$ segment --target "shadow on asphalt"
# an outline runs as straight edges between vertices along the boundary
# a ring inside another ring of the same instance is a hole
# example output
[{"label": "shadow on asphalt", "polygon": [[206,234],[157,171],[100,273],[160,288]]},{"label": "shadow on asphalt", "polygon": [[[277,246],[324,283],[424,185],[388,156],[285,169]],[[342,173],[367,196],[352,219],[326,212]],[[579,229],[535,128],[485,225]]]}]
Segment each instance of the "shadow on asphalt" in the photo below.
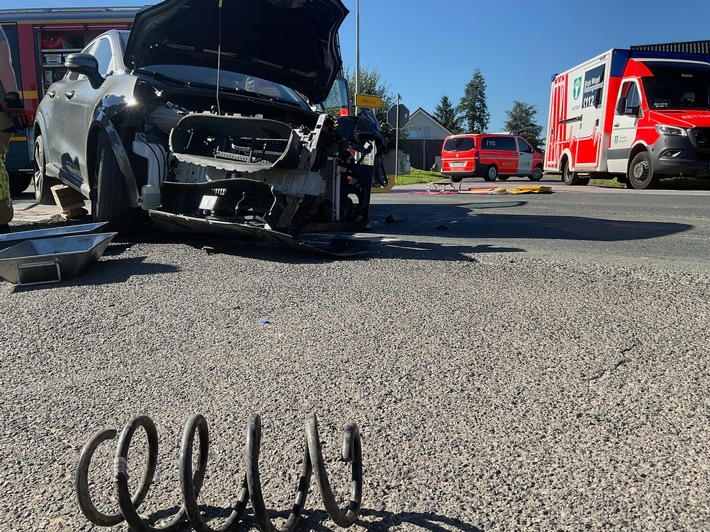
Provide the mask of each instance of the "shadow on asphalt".
[{"label": "shadow on asphalt", "polygon": [[[360,512],[360,518],[355,522],[358,526],[373,532],[384,532],[394,529],[399,530],[404,525],[414,525],[419,529],[435,532],[484,532],[480,528],[456,519],[432,513],[404,512],[398,513],[370,510],[363,508]],[[332,532],[332,521],[326,511],[318,510],[316,511],[304,511],[297,529],[310,530],[316,532]],[[204,512],[203,518],[208,521],[217,518],[224,520],[229,516],[231,509],[214,507],[210,505],[201,505],[200,509]],[[258,522],[249,507],[240,521],[242,529],[258,529]],[[153,524],[160,519],[167,519],[178,513],[178,506],[151,514],[147,521]],[[272,520],[285,519],[289,516],[289,511],[269,512]],[[185,532],[194,530],[188,523],[178,528],[178,532]]]},{"label": "shadow on asphalt", "polygon": [[[483,238],[500,239],[539,239],[607,242],[650,239],[680,233],[692,229],[692,225],[676,223],[616,220],[574,216],[510,214],[491,212],[472,212],[471,205],[463,206],[448,205],[444,210],[438,205],[372,205],[371,218],[377,222],[374,231],[381,234],[405,236],[411,234],[441,237],[462,238],[473,237],[479,240]],[[407,218],[401,222],[385,223],[387,217],[397,213]],[[510,208],[510,203],[504,203],[498,208]],[[494,209],[494,205],[487,205],[485,209]]]}]

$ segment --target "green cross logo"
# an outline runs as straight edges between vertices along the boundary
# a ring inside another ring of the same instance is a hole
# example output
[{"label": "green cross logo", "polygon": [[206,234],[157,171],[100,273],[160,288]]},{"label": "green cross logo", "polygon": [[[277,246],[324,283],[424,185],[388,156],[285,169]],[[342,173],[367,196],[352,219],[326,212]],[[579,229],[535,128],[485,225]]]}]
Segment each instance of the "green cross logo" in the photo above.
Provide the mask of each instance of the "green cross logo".
[{"label": "green cross logo", "polygon": [[581,93],[582,85],[582,77],[580,77],[574,80],[573,91],[573,99],[575,100],[579,99]]},{"label": "green cross logo", "polygon": [[618,143],[619,138],[617,134],[614,138],[614,144]]}]

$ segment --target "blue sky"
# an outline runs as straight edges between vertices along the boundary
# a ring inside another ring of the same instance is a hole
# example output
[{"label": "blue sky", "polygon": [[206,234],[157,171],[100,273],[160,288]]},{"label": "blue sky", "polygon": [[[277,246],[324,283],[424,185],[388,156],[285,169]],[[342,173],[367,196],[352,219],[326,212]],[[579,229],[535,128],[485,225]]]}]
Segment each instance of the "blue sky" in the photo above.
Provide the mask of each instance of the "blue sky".
[{"label": "blue sky", "polygon": [[[458,103],[476,68],[480,69],[486,81],[488,106],[491,114],[489,131],[500,131],[515,100],[537,106],[537,123],[546,126],[551,76],[574,66],[611,48],[624,48],[636,44],[700,40],[710,40],[710,0],[598,0],[582,2],[559,0],[360,0],[360,63],[362,67],[376,68],[393,92],[402,95],[402,101],[412,112],[421,107],[432,114],[443,95],[447,95],[454,104]],[[148,4],[156,1],[116,0],[0,0],[0,8],[92,6],[131,6]],[[340,31],[344,64],[353,70],[356,62],[356,0],[343,0],[350,13]]]}]

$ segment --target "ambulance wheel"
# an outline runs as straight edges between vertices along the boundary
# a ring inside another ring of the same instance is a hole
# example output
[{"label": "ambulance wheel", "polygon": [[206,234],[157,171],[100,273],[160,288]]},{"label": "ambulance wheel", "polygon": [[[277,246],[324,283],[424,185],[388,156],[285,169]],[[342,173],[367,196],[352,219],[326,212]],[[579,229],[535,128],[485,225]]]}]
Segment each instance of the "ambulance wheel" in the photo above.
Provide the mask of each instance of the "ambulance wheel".
[{"label": "ambulance wheel", "polygon": [[36,136],[34,146],[34,192],[36,201],[41,205],[53,205],[56,203],[53,195],[51,191],[51,186],[58,184],[57,180],[46,177],[45,153],[43,143],[43,139],[41,135]]},{"label": "ambulance wheel", "polygon": [[450,179],[452,183],[457,183],[461,182],[463,178],[461,177],[457,177],[451,176]]},{"label": "ambulance wheel", "polygon": [[484,176],[484,180],[487,181],[495,181],[498,176],[498,170],[496,166],[495,165],[491,165]]},{"label": "ambulance wheel", "polygon": [[565,161],[562,175],[562,179],[566,185],[573,186],[583,186],[588,184],[590,178],[583,178],[579,177],[578,173],[571,171],[569,167],[569,162]]},{"label": "ambulance wheel", "polygon": [[633,159],[629,167],[627,175],[627,187],[635,189],[645,189],[654,188],[657,184],[660,177],[654,174],[650,158],[647,152],[639,152]]},{"label": "ambulance wheel", "polygon": [[532,181],[538,181],[542,179],[543,175],[543,171],[540,167],[536,167],[535,169],[534,167],[532,174],[527,177]]}]

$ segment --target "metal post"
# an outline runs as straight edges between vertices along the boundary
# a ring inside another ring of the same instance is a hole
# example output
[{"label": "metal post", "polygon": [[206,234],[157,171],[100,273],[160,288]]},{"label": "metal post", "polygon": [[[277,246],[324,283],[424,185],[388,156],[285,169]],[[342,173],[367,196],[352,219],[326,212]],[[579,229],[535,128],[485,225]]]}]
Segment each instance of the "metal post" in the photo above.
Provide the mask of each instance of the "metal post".
[{"label": "metal post", "polygon": [[332,167],[333,175],[332,200],[333,210],[331,218],[332,221],[340,221],[340,210],[341,204],[340,200],[341,196],[341,170],[337,162],[336,158],[333,158],[333,169]]},{"label": "metal post", "polygon": [[398,176],[399,166],[399,125],[400,103],[401,97],[398,93],[397,96],[396,117],[395,124],[396,122],[395,129],[395,184]]},{"label": "metal post", "polygon": [[[356,97],[360,92],[360,21],[359,4],[359,0],[357,0],[356,3],[356,61],[355,84],[355,89]],[[355,111],[355,116],[357,116],[358,112],[357,104],[354,109]]]}]

